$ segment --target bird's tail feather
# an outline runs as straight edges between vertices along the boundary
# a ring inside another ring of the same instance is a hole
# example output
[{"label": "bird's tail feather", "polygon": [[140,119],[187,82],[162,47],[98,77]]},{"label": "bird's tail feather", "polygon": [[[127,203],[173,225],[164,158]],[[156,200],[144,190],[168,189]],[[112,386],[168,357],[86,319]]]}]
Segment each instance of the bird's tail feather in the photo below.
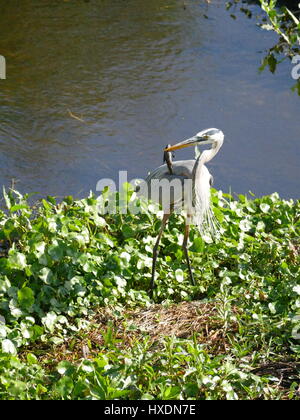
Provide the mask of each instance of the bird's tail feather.
[{"label": "bird's tail feather", "polygon": [[218,237],[221,227],[214,213],[212,208],[210,187],[209,180],[208,176],[210,176],[208,172],[207,174],[203,174],[205,179],[207,176],[207,182],[203,182],[198,184],[194,182],[193,191],[193,222],[197,227],[202,237],[210,236],[212,239],[216,239]]}]

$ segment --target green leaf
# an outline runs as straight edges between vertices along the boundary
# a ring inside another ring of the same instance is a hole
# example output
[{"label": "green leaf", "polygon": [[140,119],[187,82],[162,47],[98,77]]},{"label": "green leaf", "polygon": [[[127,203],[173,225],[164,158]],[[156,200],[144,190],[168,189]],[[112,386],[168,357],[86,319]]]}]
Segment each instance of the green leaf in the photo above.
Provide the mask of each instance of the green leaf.
[{"label": "green leaf", "polygon": [[51,284],[52,281],[54,277],[53,273],[50,268],[46,267],[45,267],[41,269],[39,273],[39,278],[46,284]]},{"label": "green leaf", "polygon": [[245,219],[244,219],[240,221],[239,226],[242,231],[246,232],[250,230],[252,226],[251,222],[249,220]]},{"label": "green leaf", "polygon": [[277,61],[274,55],[272,53],[268,58],[268,62],[269,68],[272,73],[275,73],[277,66]]},{"label": "green leaf", "polygon": [[20,204],[21,205],[15,205],[10,208],[10,213],[13,213],[20,210],[25,209],[29,209],[29,206],[28,205],[24,205]]},{"label": "green leaf", "polygon": [[293,287],[292,290],[299,295],[300,295],[300,285],[297,285]]},{"label": "green leaf", "polygon": [[26,357],[27,359],[28,364],[30,365],[34,365],[38,363],[38,359],[37,358],[34,354],[30,353],[28,353]]},{"label": "green leaf", "polygon": [[175,277],[177,282],[182,283],[184,280],[184,274],[182,269],[177,269],[175,272]]},{"label": "green leaf", "polygon": [[4,339],[2,342],[2,352],[4,353],[8,353],[13,355],[17,354],[17,350],[14,344],[11,340],[7,339]]},{"label": "green leaf", "polygon": [[6,190],[4,186],[3,187],[3,195],[7,209],[8,209],[9,211],[12,206],[11,198],[10,197],[6,192]]},{"label": "green leaf", "polygon": [[73,381],[70,377],[66,376],[63,376],[58,382],[56,386],[56,389],[58,393],[59,393],[61,397],[68,397],[71,393],[74,387],[74,385]]},{"label": "green leaf", "polygon": [[51,245],[48,248],[48,253],[51,257],[52,259],[56,261],[60,261],[63,258],[64,254],[64,246],[62,243],[59,243]]},{"label": "green leaf", "polygon": [[43,394],[48,392],[48,389],[44,386],[42,384],[38,384],[36,388],[36,392],[38,395]]},{"label": "green leaf", "polygon": [[9,255],[9,263],[11,268],[21,270],[25,269],[25,268],[27,265],[26,256],[22,253],[18,252],[14,250],[10,250]]},{"label": "green leaf", "polygon": [[261,211],[264,213],[268,213],[270,209],[270,205],[266,203],[261,203],[260,206]]},{"label": "green leaf", "polygon": [[133,236],[135,236],[135,232],[133,230],[129,225],[125,224],[122,227],[122,232],[125,238],[135,237]]},{"label": "green leaf", "polygon": [[57,317],[56,313],[52,312],[49,312],[46,316],[42,318],[42,322],[48,330],[52,333],[54,332],[55,325],[57,321]]},{"label": "green leaf", "polygon": [[70,362],[66,361],[61,361],[57,366],[57,370],[59,374],[63,376],[63,375],[70,374],[74,369],[73,365]]},{"label": "green leaf", "polygon": [[200,237],[195,237],[191,247],[190,246],[190,251],[199,253],[203,253],[205,245],[205,244],[202,238]]},{"label": "green leaf", "polygon": [[23,287],[23,288],[18,290],[18,300],[20,304],[20,306],[26,308],[30,308],[33,304],[35,299],[34,298],[34,294],[31,288],[27,287]]},{"label": "green leaf", "polygon": [[0,338],[5,338],[7,335],[7,333],[5,325],[0,324]]}]

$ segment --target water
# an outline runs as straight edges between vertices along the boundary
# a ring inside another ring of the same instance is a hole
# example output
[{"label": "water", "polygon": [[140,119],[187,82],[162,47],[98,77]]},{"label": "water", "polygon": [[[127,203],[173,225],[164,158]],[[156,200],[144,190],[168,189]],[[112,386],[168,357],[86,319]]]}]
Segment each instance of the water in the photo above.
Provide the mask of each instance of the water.
[{"label": "water", "polygon": [[[280,65],[275,76],[268,72],[257,73],[265,50],[276,42],[277,36],[256,27],[255,19],[250,20],[237,12],[237,20],[232,20],[222,1],[162,0],[85,0],[21,0],[11,0],[0,5],[0,54],[5,56],[7,61],[7,80],[0,80],[1,121],[0,126],[0,185],[10,185],[12,179],[17,180],[16,188],[24,192],[36,191],[41,194],[82,196],[95,189],[97,181],[102,178],[111,178],[118,181],[118,170],[128,171],[128,179],[146,176],[147,172],[162,163],[162,149],[166,144],[180,141],[207,127],[220,127],[226,134],[225,143],[219,154],[209,165],[214,176],[216,188],[237,193],[246,193],[250,190],[259,196],[277,191],[285,198],[299,198],[299,97],[292,91],[291,66],[288,62]],[[192,158],[194,152],[191,148],[176,153],[176,159]],[[257,6],[251,5],[254,16],[258,10]]]}]

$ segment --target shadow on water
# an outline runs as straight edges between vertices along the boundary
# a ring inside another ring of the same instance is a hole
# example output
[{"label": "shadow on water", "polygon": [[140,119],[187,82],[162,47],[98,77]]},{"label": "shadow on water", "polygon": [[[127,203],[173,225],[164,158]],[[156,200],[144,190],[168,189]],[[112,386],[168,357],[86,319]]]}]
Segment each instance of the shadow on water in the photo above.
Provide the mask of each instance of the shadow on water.
[{"label": "shadow on water", "polygon": [[[100,178],[111,178],[118,181],[118,170],[128,170],[128,179],[145,176],[148,171],[162,163],[162,150],[165,145],[185,138],[205,127],[219,127],[226,133],[225,146],[211,164],[216,188],[242,193],[251,190],[259,195],[277,191],[284,197],[299,198],[298,178],[300,153],[299,142],[299,99],[291,90],[291,63],[286,62],[281,65],[274,76],[266,72],[259,74],[258,69],[265,52],[277,39],[275,34],[263,31],[237,9],[239,19],[233,20],[225,9],[223,1],[194,1],[154,0],[150,2],[139,0],[67,1],[12,0],[0,5],[0,54],[5,56],[7,61],[7,79],[0,82],[1,119],[0,132],[0,184],[9,185],[12,178],[18,179],[17,188],[25,192],[37,191],[44,194],[81,196],[94,189]],[[192,150],[177,152],[176,159],[191,158]],[[258,6],[249,4],[253,13],[258,13]]]}]

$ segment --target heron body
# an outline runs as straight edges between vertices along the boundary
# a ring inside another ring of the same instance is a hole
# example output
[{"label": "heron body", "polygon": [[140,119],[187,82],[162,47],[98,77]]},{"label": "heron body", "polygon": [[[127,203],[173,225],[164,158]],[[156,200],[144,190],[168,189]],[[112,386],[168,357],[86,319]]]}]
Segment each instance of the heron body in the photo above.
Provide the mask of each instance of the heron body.
[{"label": "heron body", "polygon": [[213,212],[211,208],[210,191],[213,179],[205,164],[209,162],[219,152],[224,140],[224,135],[222,131],[214,128],[210,128],[202,131],[190,138],[173,146],[168,146],[164,151],[164,157],[168,153],[182,148],[192,146],[211,145],[211,148],[202,152],[197,159],[177,161],[171,162],[171,172],[168,162],[153,170],[146,178],[143,188],[141,188],[140,194],[145,195],[149,198],[159,202],[163,206],[164,213],[162,224],[153,252],[153,260],[151,286],[151,293],[154,287],[156,262],[158,254],[158,247],[163,231],[172,212],[177,209],[184,210],[186,215],[186,219],[183,244],[183,247],[186,258],[192,284],[195,285],[194,277],[191,267],[187,248],[190,226],[191,223],[196,224],[201,235],[208,233],[214,233],[216,229]]},{"label": "heron body", "polygon": [[[197,160],[193,159],[193,160],[172,161],[172,175],[167,164],[163,164],[151,172],[147,177],[145,181],[147,184],[148,196],[149,200],[153,198],[153,194],[151,194],[151,182],[154,180],[167,180],[172,186],[172,181],[179,180],[182,186],[182,189],[177,189],[174,191],[169,191],[170,195],[170,206],[165,208],[164,209],[163,202],[161,195],[158,201],[163,207],[163,210],[167,213],[169,207],[172,210],[182,207],[191,215],[193,214],[192,203],[190,203],[188,196],[191,196],[190,191],[184,189],[184,182],[188,180],[192,181],[193,177],[193,172]],[[212,184],[212,176],[205,165],[198,167],[199,174],[202,180],[202,185],[197,187],[203,191],[201,195],[210,198],[210,187]],[[202,199],[208,206],[209,202],[207,199]],[[191,187],[192,183],[190,183]]]}]

